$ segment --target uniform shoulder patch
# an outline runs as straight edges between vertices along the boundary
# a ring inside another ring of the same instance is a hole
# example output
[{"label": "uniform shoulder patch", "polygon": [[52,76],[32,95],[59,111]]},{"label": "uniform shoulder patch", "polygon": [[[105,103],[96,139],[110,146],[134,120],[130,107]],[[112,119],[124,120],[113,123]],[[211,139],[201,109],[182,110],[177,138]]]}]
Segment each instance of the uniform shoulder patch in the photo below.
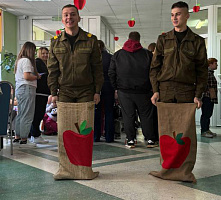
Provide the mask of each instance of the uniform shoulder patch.
[{"label": "uniform shoulder patch", "polygon": [[89,38],[93,36],[91,35],[93,34],[89,33],[87,35]]}]

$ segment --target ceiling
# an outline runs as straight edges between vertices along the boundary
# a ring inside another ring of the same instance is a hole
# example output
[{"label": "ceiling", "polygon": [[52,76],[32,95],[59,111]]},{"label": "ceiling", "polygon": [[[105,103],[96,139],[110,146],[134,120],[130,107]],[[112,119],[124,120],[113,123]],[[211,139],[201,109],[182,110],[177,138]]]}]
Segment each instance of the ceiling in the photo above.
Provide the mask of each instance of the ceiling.
[{"label": "ceiling", "polygon": [[[115,43],[119,48],[127,39],[128,34],[132,31],[136,31],[140,32],[142,45],[146,47],[152,42],[156,41],[158,35],[173,28],[170,19],[170,9],[172,4],[179,0],[87,0],[84,9],[80,11],[80,16],[103,16],[105,20],[112,28],[115,32],[115,35],[119,37],[119,40]],[[60,15],[61,9],[64,5],[73,3],[73,0],[52,0],[48,2],[27,2],[23,0],[0,0],[0,7],[4,7],[7,11],[17,16],[27,15],[28,16],[56,16]],[[210,5],[221,5],[221,0],[198,0],[202,7]],[[131,18],[131,2],[132,4],[132,17],[134,17],[136,22],[135,26],[131,29],[126,22]],[[198,12],[191,15],[192,19],[204,19],[205,12]],[[189,4],[189,8],[191,8],[196,4],[196,0],[184,0]],[[48,26],[44,22],[44,26]],[[194,26],[196,24],[190,23]]]}]

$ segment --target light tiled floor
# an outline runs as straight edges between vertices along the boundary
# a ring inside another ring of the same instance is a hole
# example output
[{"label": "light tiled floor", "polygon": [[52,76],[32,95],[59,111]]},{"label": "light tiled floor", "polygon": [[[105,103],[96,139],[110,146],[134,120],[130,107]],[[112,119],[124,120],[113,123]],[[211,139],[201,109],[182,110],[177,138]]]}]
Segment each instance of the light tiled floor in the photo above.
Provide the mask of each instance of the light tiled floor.
[{"label": "light tiled floor", "polygon": [[47,136],[50,142],[46,145],[38,145],[37,148],[25,149],[14,148],[14,155],[10,156],[10,148],[9,144],[5,144],[3,149],[0,153],[0,200],[41,199],[59,199],[63,200],[70,199],[109,199],[133,199],[140,200],[144,199],[157,200],[172,200],[200,200],[204,199],[215,200],[221,199],[221,128],[211,129],[219,134],[216,138],[201,138],[197,127],[198,138],[197,159],[195,167],[193,172],[197,179],[197,184],[179,182],[162,180],[149,175],[149,172],[153,170],[160,170],[159,155],[159,148],[147,149],[144,144],[142,134],[138,138],[138,146],[134,149],[127,149],[124,145],[124,140],[125,136],[113,143],[108,144],[104,142],[95,143],[93,155],[93,170],[101,172],[99,177],[93,180],[87,181],[76,181],[72,180],[60,181],[54,181],[52,174],[56,172],[58,168],[58,160],[56,136]]}]

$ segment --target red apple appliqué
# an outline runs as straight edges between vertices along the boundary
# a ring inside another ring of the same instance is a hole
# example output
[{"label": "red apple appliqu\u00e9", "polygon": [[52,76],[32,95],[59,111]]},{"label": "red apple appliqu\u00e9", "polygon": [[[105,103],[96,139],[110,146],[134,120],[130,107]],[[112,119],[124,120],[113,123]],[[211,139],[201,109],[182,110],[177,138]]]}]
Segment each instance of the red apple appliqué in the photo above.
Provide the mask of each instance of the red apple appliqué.
[{"label": "red apple appliqu\u00e9", "polygon": [[80,10],[82,10],[84,7],[86,3],[86,0],[74,0],[74,5]]},{"label": "red apple appliqu\u00e9", "polygon": [[114,37],[114,40],[117,41],[119,40],[119,37]]},{"label": "red apple appliqu\u00e9", "polygon": [[190,149],[191,141],[189,137],[182,137],[184,133],[180,133],[175,136],[175,131],[174,133],[174,138],[168,135],[162,135],[160,138],[160,147],[161,153],[163,160],[162,167],[165,169],[175,168],[179,168],[183,163],[186,159],[190,151]]},{"label": "red apple appliqu\u00e9", "polygon": [[128,23],[129,27],[133,27],[135,24],[135,19],[133,17],[132,19],[128,21]]},{"label": "red apple appliqu\u00e9", "polygon": [[59,36],[57,35],[61,34],[61,30],[56,30],[56,35]]},{"label": "red apple appliqu\u00e9", "polygon": [[86,121],[84,121],[78,129],[79,133],[74,132],[70,130],[68,130],[63,133],[63,137],[64,147],[65,149],[70,162],[75,165],[91,167],[92,163],[93,142],[93,132],[94,132],[90,126],[90,128],[86,128]]}]

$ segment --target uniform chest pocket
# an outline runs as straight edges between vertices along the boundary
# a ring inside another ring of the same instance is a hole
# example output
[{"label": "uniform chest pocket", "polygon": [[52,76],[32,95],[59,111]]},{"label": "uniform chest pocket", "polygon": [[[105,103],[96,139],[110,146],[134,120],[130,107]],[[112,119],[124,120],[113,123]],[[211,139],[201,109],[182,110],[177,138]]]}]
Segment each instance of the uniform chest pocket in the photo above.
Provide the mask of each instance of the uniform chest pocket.
[{"label": "uniform chest pocket", "polygon": [[188,57],[193,58],[195,55],[195,51],[191,49],[191,50],[186,48],[185,47],[182,51],[184,55],[186,55]]},{"label": "uniform chest pocket", "polygon": [[92,49],[90,48],[79,48],[77,52],[81,54],[90,54],[92,51]]},{"label": "uniform chest pocket", "polygon": [[65,47],[58,47],[54,49],[54,53],[57,54],[63,54],[67,52],[67,51]]},{"label": "uniform chest pocket", "polygon": [[164,48],[164,55],[166,55],[170,54],[174,52],[174,47],[170,47],[172,48]]}]

